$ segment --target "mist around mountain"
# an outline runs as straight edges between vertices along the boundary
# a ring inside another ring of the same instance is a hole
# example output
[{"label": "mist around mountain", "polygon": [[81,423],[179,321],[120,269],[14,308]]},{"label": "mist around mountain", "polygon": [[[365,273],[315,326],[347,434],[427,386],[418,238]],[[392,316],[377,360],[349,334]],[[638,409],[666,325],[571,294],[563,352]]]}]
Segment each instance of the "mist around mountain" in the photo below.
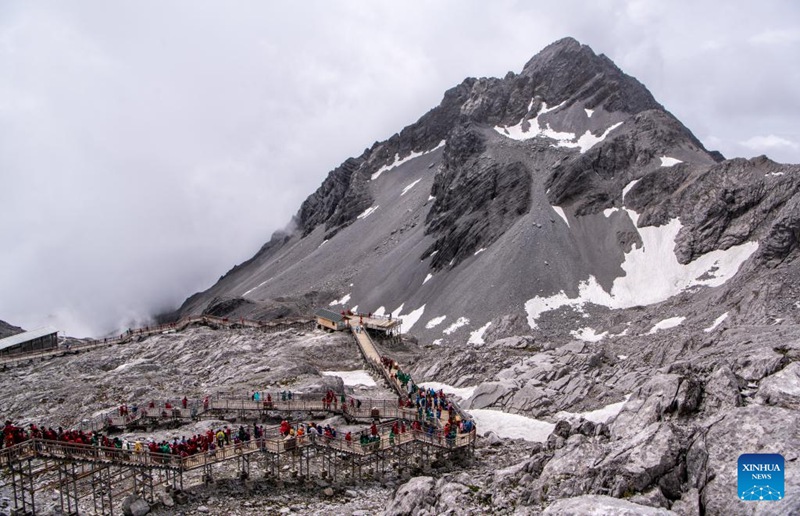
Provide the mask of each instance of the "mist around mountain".
[{"label": "mist around mountain", "polygon": [[[309,314],[316,308],[392,314],[403,319],[404,342],[385,347],[421,383],[432,383],[458,395],[477,420],[480,435],[473,465],[459,471],[422,473],[362,488],[370,504],[328,499],[324,510],[346,513],[382,510],[386,514],[781,514],[800,512],[800,473],[788,466],[780,502],[743,501],[737,490],[737,457],[744,453],[779,453],[792,465],[800,454],[800,268],[796,267],[800,237],[800,166],[775,163],[766,157],[728,159],[706,148],[637,81],[588,47],[568,38],[551,44],[516,72],[501,78],[469,78],[445,93],[441,103],[408,127],[339,165],[302,205],[286,230],[275,234],[254,257],[230,270],[212,287],[188,298],[172,318],[198,313],[269,320]],[[320,369],[360,367],[348,339],[318,331],[264,338],[246,329],[225,337],[202,327],[143,339],[123,352],[67,359],[81,368],[81,379],[99,382],[99,392],[82,391],[74,381],[59,381],[55,365],[24,365],[7,381],[78,397],[93,410],[113,405],[120,399],[163,396],[179,387],[194,394],[261,383],[333,386]],[[240,492],[222,492],[217,513],[252,514],[289,509],[292,502],[273,492],[244,506]],[[71,424],[71,404],[29,407],[24,396],[14,396],[3,405],[15,417],[53,418]],[[210,497],[199,489],[194,507]],[[301,498],[305,510],[322,506]],[[249,357],[264,356],[266,370]]]}]

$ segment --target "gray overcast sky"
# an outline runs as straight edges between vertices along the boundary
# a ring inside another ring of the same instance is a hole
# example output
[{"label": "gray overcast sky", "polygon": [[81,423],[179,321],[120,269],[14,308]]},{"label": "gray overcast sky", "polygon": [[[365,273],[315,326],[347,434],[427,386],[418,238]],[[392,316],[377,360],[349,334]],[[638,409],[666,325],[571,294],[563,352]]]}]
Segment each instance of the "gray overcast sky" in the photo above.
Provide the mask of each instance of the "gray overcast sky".
[{"label": "gray overcast sky", "polygon": [[173,307],[195,291],[206,288],[235,264],[251,257],[275,229],[281,229],[331,169],[375,142],[391,136],[439,103],[445,90],[469,76],[502,76],[509,70],[519,72],[527,60],[551,41],[570,35],[606,55],[639,80],[708,146],[730,157],[766,154],[778,161],[800,164],[800,4],[792,1],[557,1],[352,1],[254,2],[158,1],[114,2],[100,0],[60,2],[3,1],[0,13],[0,319],[31,329],[48,323],[75,336],[95,335],[131,324],[158,310]]}]

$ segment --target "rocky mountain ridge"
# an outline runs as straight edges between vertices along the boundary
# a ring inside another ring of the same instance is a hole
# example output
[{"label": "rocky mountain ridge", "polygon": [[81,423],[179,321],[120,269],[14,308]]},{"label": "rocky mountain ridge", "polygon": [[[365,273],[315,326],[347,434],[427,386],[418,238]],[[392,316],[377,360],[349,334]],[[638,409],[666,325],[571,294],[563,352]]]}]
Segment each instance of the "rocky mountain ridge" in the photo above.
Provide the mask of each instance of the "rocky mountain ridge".
[{"label": "rocky mountain ridge", "polygon": [[[509,413],[553,425],[549,436],[512,442],[488,431],[482,440],[479,465],[468,473],[414,478],[399,487],[386,507],[387,514],[440,514],[459,506],[457,513],[576,514],[599,508],[616,514],[765,514],[800,510],[800,474],[787,468],[786,497],[778,506],[741,502],[736,493],[736,459],[739,453],[783,453],[788,465],[797,462],[800,337],[800,268],[796,267],[800,237],[800,166],[778,164],[765,157],[728,159],[707,149],[638,82],[584,45],[568,38],[545,48],[518,73],[499,78],[468,79],[445,93],[442,103],[399,133],[335,168],[301,207],[289,231],[277,233],[252,259],[234,268],[207,291],[188,298],[178,314],[207,312],[229,317],[280,318],[324,307],[391,314],[404,320],[405,348],[386,351],[404,355],[414,377],[463,389],[468,410]],[[601,422],[582,416],[595,411],[606,414]],[[501,469],[493,459],[508,450]]]}]

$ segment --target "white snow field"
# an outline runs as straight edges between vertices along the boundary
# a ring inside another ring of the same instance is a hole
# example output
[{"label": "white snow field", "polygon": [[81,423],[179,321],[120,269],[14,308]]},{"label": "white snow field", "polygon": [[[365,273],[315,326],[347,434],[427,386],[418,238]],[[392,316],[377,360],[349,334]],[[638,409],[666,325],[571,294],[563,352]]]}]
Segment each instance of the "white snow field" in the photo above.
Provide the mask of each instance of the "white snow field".
[{"label": "white snow field", "polygon": [[445,140],[442,140],[436,147],[428,151],[420,152],[412,152],[406,157],[401,159],[398,154],[395,155],[395,159],[393,163],[385,165],[371,175],[371,180],[376,180],[383,173],[395,168],[416,158],[437,150],[445,145]]},{"label": "white snow field", "polygon": [[449,335],[455,332],[459,328],[466,325],[470,322],[468,318],[464,317],[459,317],[455,322],[445,329],[444,328],[443,333]]},{"label": "white snow field", "polygon": [[376,382],[366,370],[353,370],[351,371],[322,371],[321,374],[325,376],[336,376],[342,378],[344,385],[349,386],[355,386],[362,385],[368,387],[373,387],[377,386]]},{"label": "white snow field", "polygon": [[[623,123],[619,122],[609,127],[599,136],[594,135],[588,130],[580,136],[570,132],[560,132],[552,129],[549,123],[542,127],[538,116],[559,109],[564,103],[552,108],[547,108],[546,103],[542,103],[540,110],[534,118],[528,120],[530,126],[527,130],[523,130],[524,117],[519,123],[512,126],[495,126],[494,129],[499,133],[516,140],[526,140],[538,137],[543,137],[556,140],[556,147],[579,148],[581,153],[585,153],[598,143],[602,142],[611,132]],[[587,116],[591,116],[590,110],[586,110]]]},{"label": "white snow field", "polygon": [[448,316],[444,316],[436,317],[429,320],[425,327],[427,328],[425,329],[431,329],[437,326],[443,322],[446,318]]},{"label": "white snow field", "polygon": [[485,332],[491,324],[491,320],[483,326],[472,332],[471,332],[470,336],[468,340],[468,344],[476,344],[481,345],[485,343],[483,336]]},{"label": "white snow field", "polygon": [[709,333],[716,329],[720,324],[726,320],[728,316],[728,312],[725,312],[716,319],[715,320],[712,325],[708,327],[703,330],[704,332]]},{"label": "white snow field", "polygon": [[490,409],[475,409],[469,411],[476,423],[477,430],[481,435],[490,430],[496,433],[500,438],[522,439],[532,442],[545,442],[555,427],[555,424],[516,414],[512,414]]},{"label": "white snow field", "polygon": [[687,317],[679,316],[665,319],[655,324],[650,330],[647,334],[654,334],[661,330],[673,328],[679,326]]},{"label": "white snow field", "polygon": [[402,315],[401,313],[403,306],[403,304],[394,312],[398,314],[397,317],[398,319],[402,319],[402,331],[407,332],[415,325],[422,316],[425,309],[424,303],[422,306],[406,315]]},{"label": "white snow field", "polygon": [[661,156],[660,158],[661,162],[661,167],[671,167],[675,165],[684,162],[681,160],[679,160],[675,158],[665,156]]},{"label": "white snow field", "polygon": [[348,303],[349,302],[351,298],[351,294],[345,294],[341,299],[332,301],[329,305],[330,306],[344,305]]},{"label": "white snow field", "polygon": [[582,418],[595,423],[606,423],[615,416],[619,414],[623,407],[630,397],[630,394],[622,401],[610,404],[595,410],[581,413],[575,413],[563,411],[556,414],[555,417],[559,419],[577,419]]},{"label": "white snow field", "polygon": [[[634,246],[625,256],[621,267],[626,274],[614,280],[610,292],[604,291],[593,275],[578,284],[578,297],[570,298],[563,291],[551,296],[536,296],[524,304],[529,324],[532,329],[537,329],[537,320],[542,313],[566,306],[581,308],[586,302],[615,309],[654,304],[665,300],[693,286],[720,286],[735,275],[739,268],[758,248],[758,242],[746,242],[723,251],[717,250],[704,254],[685,266],[679,263],[673,251],[675,238],[682,227],[679,219],[674,219],[661,227],[646,227],[637,229],[643,243],[641,247]],[[639,215],[630,209],[624,209],[636,227]]]}]

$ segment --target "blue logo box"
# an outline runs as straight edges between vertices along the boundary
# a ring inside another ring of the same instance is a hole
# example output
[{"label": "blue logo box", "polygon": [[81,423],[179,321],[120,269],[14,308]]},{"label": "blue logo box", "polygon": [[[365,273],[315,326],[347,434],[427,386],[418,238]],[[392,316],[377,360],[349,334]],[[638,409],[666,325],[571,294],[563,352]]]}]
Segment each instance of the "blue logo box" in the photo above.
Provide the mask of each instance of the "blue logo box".
[{"label": "blue logo box", "polygon": [[783,456],[779,454],[741,454],[738,459],[738,495],[740,500],[747,501],[778,501],[784,498],[784,466],[785,462]]}]

